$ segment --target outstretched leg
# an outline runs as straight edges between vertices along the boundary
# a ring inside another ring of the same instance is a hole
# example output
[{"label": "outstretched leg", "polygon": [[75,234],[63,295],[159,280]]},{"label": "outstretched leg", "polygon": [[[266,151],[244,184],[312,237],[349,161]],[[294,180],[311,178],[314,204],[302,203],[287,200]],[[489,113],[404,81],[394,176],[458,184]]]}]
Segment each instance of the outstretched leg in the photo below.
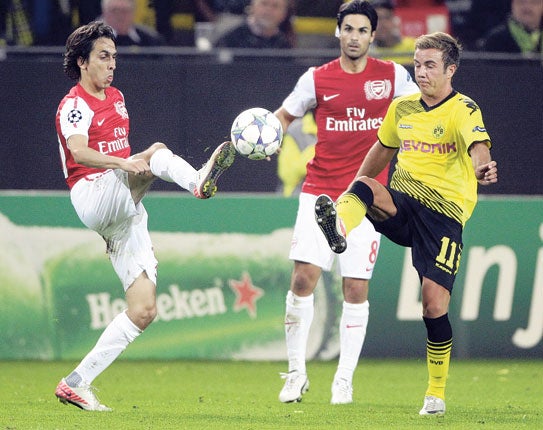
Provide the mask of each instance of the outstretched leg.
[{"label": "outstretched leg", "polygon": [[235,157],[235,150],[233,146],[230,142],[224,142],[216,148],[209,159],[200,170],[197,170],[182,158],[172,153],[164,144],[156,143],[150,148],[149,163],[153,175],[167,182],[173,182],[194,194],[197,198],[206,199],[214,196],[217,190],[217,182],[219,177],[233,164]]}]

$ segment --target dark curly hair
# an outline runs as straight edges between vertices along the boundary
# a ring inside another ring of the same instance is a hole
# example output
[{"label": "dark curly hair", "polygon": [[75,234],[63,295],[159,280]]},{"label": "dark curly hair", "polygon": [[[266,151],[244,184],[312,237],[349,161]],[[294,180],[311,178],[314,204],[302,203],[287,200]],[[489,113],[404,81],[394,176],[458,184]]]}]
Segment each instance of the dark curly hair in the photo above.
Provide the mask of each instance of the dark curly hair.
[{"label": "dark curly hair", "polygon": [[337,16],[337,28],[340,29],[345,16],[353,14],[365,15],[369,19],[371,26],[371,31],[373,32],[377,29],[378,19],[377,13],[371,3],[366,0],[352,0],[352,1],[342,4],[339,9]]},{"label": "dark curly hair", "polygon": [[77,81],[81,78],[81,72],[78,63],[78,59],[88,60],[96,39],[103,37],[108,38],[115,41],[115,37],[113,29],[101,21],[95,21],[77,28],[68,38],[66,44],[63,65],[64,73],[70,78]]}]

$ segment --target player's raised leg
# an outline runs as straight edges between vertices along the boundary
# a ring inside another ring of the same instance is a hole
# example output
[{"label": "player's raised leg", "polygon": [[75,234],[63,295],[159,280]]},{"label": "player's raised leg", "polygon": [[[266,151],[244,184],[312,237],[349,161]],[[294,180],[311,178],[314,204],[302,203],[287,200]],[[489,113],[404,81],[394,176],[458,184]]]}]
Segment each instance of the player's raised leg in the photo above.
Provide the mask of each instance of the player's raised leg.
[{"label": "player's raised leg", "polygon": [[217,181],[221,174],[229,168],[234,161],[236,151],[230,142],[223,142],[214,151],[209,159],[200,170],[196,170],[195,168],[182,158],[176,155],[162,143],[155,143],[149,149],[152,155],[148,155],[151,172],[157,177],[168,182],[173,182],[177,184],[181,187],[193,193],[196,198],[206,199],[211,197],[217,192]]},{"label": "player's raised leg", "polygon": [[337,214],[334,203],[330,197],[322,193],[317,199],[315,206],[315,217],[318,225],[325,237],[332,251],[339,254],[344,252],[347,248],[347,244],[341,222]]}]

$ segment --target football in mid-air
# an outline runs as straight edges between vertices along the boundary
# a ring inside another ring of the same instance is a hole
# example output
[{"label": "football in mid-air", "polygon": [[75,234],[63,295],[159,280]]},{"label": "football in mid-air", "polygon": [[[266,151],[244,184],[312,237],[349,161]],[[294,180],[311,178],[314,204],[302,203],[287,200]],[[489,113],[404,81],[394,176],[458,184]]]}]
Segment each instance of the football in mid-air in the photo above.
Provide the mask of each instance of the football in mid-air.
[{"label": "football in mid-air", "polygon": [[266,109],[257,107],[248,109],[240,113],[233,122],[231,130],[231,140],[238,153],[252,160],[260,160],[272,155],[280,148],[283,136],[283,132],[281,124],[277,117],[271,112]]}]

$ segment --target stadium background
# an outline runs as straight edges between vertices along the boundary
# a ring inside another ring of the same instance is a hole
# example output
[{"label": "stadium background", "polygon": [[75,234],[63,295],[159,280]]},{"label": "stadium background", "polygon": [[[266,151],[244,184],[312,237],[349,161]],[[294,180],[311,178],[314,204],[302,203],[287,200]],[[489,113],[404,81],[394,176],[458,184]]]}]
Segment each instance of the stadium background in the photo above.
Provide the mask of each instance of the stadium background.
[{"label": "stadium background", "polygon": [[[0,182],[0,258],[2,288],[0,294],[1,358],[77,359],[91,347],[110,315],[122,307],[121,292],[98,237],[84,230],[70,207],[59,164],[53,118],[59,101],[71,85],[62,74],[60,50],[13,53],[0,63],[2,120]],[[268,163],[239,159],[234,172],[224,176],[221,196],[203,204],[182,193],[156,193],[175,190],[169,184],[158,184],[146,201],[161,267],[159,285],[161,318],[122,358],[222,358],[283,359],[282,318],[291,265],[286,258],[297,201],[276,196],[275,159]],[[466,247],[451,310],[455,331],[455,354],[464,357],[542,357],[543,318],[543,177],[540,161],[543,157],[543,75],[540,61],[466,56],[455,80],[455,88],[478,101],[495,146],[492,152],[500,167],[500,184],[480,190],[485,195],[466,231]],[[308,66],[330,60],[336,53],[316,53],[309,57],[295,51],[286,56],[265,56],[227,51],[202,54],[182,49],[171,52],[164,50],[139,53],[121,52],[121,64],[114,83],[124,92],[131,117],[131,144],[136,151],[159,139],[197,166],[205,161],[211,147],[228,138],[230,123],[241,110],[255,105],[275,109]],[[415,347],[424,343],[420,319],[416,283],[403,250],[385,240],[373,283],[371,320],[364,355],[379,357],[421,356]],[[337,278],[323,278],[318,301],[320,319],[313,333],[310,356],[326,359],[336,355]]]}]

